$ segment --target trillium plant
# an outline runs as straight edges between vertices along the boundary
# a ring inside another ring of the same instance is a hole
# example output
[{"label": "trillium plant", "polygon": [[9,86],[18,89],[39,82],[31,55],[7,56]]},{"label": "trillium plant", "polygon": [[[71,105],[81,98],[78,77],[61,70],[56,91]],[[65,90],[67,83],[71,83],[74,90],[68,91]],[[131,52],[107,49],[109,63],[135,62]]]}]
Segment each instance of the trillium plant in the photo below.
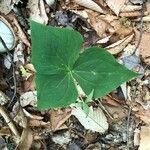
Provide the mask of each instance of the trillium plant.
[{"label": "trillium plant", "polygon": [[82,35],[78,32],[72,29],[68,28],[59,28],[50,26],[46,26],[32,21],[31,24],[32,53],[32,62],[36,70],[36,83],[38,103],[38,108],[41,109],[64,107],[69,105],[77,100],[78,96],[78,92],[76,87],[77,83],[82,89],[86,95],[90,95],[93,90],[93,98],[99,98],[107,94],[116,88],[124,82],[130,80],[138,74],[129,70],[122,65],[118,63],[112,55],[105,49],[97,47],[90,47],[86,49],[81,53],[80,52],[83,43],[83,39]]}]

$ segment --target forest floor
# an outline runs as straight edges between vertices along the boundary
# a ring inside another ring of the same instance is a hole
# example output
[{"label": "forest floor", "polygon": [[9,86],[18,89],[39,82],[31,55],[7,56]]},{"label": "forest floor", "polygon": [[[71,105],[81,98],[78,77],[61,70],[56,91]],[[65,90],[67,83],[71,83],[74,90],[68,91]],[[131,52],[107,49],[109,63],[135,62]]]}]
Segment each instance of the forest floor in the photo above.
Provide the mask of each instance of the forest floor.
[{"label": "forest floor", "polygon": [[[0,5],[0,95],[0,150],[12,150],[16,149],[29,150],[29,149],[38,150],[150,150],[150,59],[150,0],[140,0],[65,0],[1,0]],[[35,70],[32,64],[31,59],[32,44],[31,41],[31,30],[29,20],[33,20],[42,24],[61,27],[70,27],[81,33],[84,38],[84,48],[92,46],[102,47],[115,56],[116,60],[131,70],[138,72],[140,74],[137,78],[125,83],[109,94],[93,102],[88,103],[94,114],[90,119],[91,123],[88,129],[86,124],[88,116],[84,118],[81,114],[84,113],[82,109],[73,111],[72,107],[40,111],[36,109],[37,102],[35,81]],[[96,123],[100,129],[100,132],[93,131]]]}]

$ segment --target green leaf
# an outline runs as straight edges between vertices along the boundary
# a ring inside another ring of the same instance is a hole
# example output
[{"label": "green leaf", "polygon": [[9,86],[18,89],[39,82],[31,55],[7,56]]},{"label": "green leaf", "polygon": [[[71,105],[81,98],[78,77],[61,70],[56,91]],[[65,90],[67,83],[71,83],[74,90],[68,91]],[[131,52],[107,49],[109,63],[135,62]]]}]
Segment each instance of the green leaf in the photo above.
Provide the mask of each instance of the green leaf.
[{"label": "green leaf", "polygon": [[71,70],[76,60],[79,56],[79,54],[83,41],[83,39],[81,35],[77,32],[72,29],[62,29],[49,26],[45,26],[41,24],[32,21],[31,24],[31,28],[32,34],[31,32],[32,46],[32,62],[36,69],[38,73],[47,74],[56,74],[65,70],[66,71]]},{"label": "green leaf", "polygon": [[137,73],[135,73],[127,69],[116,61],[114,57],[108,52],[104,49],[95,47],[93,47],[86,50],[81,54],[79,58],[76,62],[73,69],[73,75],[74,77],[81,87],[86,94],[89,95],[94,88],[94,98],[97,98],[103,96],[107,94],[116,88],[121,84],[126,81],[127,81],[136,76],[137,76]]},{"label": "green leaf", "polygon": [[63,107],[75,102],[78,96],[75,82],[79,82],[78,83],[87,95],[88,95],[94,91],[93,97],[96,98],[104,95],[110,92],[117,87],[122,83],[138,75],[137,74],[127,69],[116,61],[112,55],[108,53],[105,49],[94,47],[90,48],[86,50],[81,54],[79,54],[80,50],[82,46],[83,40],[82,36],[77,32],[72,29],[62,29],[49,26],[45,26],[38,23],[32,21],[31,24],[32,55],[32,62],[36,70],[36,81],[38,100],[38,108],[43,109],[48,108]]}]

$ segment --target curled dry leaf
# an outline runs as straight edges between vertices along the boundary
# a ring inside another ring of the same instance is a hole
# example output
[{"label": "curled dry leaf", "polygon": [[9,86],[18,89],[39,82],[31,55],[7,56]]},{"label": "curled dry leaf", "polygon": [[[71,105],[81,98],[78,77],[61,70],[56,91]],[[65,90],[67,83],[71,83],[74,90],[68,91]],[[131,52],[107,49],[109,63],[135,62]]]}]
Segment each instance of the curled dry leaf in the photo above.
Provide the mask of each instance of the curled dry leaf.
[{"label": "curled dry leaf", "polygon": [[121,10],[121,8],[122,10],[125,5],[126,0],[118,0],[120,1],[116,0],[106,0],[107,5],[108,5],[113,12],[118,16]]},{"label": "curled dry leaf", "polygon": [[140,145],[138,150],[149,150],[150,146],[150,126],[143,126],[141,127],[140,138]]},{"label": "curled dry leaf", "polygon": [[[11,50],[15,47],[16,42],[16,38],[13,30],[10,24],[9,23],[4,17],[0,16],[0,35],[3,40],[10,51]],[[0,54],[1,52],[5,52],[8,50],[6,49],[5,49],[1,41],[0,42]]]},{"label": "curled dry leaf", "polygon": [[80,5],[95,11],[105,14],[107,12],[105,11],[96,3],[92,0],[74,0],[76,3]]},{"label": "curled dry leaf", "polygon": [[105,115],[101,109],[100,107],[99,109],[99,107],[95,109],[91,106],[90,108],[89,106],[89,112],[88,117],[85,113],[80,107],[74,108],[73,106],[72,111],[72,115],[74,115],[85,128],[86,129],[88,129],[95,132],[104,133],[106,131],[107,131],[109,125],[108,124],[107,119]]},{"label": "curled dry leaf", "polygon": [[129,42],[131,42],[132,39],[134,35],[133,33],[132,35],[130,35],[121,40],[117,41],[117,42],[110,45],[105,48],[112,54],[117,54],[121,52]]},{"label": "curled dry leaf", "polygon": [[[150,33],[146,32],[145,31],[142,35],[141,41],[139,47],[139,53],[143,58],[145,62],[145,63],[150,64],[150,50],[148,44],[149,46],[150,34]],[[139,39],[140,32],[136,30],[135,32],[136,34],[135,33],[136,37],[136,45],[138,43],[138,39]]]}]

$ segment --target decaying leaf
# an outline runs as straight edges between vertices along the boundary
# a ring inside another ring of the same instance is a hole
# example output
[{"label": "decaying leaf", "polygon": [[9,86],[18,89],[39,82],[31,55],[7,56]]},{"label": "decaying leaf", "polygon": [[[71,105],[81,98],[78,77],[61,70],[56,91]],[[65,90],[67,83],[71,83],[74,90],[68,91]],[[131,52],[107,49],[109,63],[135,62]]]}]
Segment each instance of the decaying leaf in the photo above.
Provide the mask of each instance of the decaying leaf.
[{"label": "decaying leaf", "polygon": [[68,120],[69,117],[70,119],[71,113],[71,109],[67,109],[61,110],[63,109],[58,109],[56,110],[50,110],[50,115],[51,129],[54,131],[62,129],[62,125],[64,124],[66,120]]},{"label": "decaying leaf", "polygon": [[28,92],[27,92],[21,95],[20,99],[20,103],[22,107],[24,107],[28,105],[35,106],[36,106],[37,100],[37,92],[35,91],[30,91]]},{"label": "decaying leaf", "polygon": [[108,5],[113,12],[118,16],[120,11],[125,5],[125,2],[128,0],[118,0],[120,1],[116,0],[106,0],[107,5]]},{"label": "decaying leaf", "polygon": [[8,127],[4,126],[0,128],[0,136],[6,136],[4,135],[10,136],[11,134],[10,128],[7,126]]},{"label": "decaying leaf", "polygon": [[76,3],[80,5],[95,11],[105,14],[106,12],[96,3],[92,0],[74,0]]},{"label": "decaying leaf", "polygon": [[34,0],[29,0],[28,3],[28,7],[30,11],[30,19],[31,19],[40,23],[47,24],[48,20],[48,19],[45,9],[43,0],[36,0],[32,1]]},{"label": "decaying leaf", "polygon": [[150,146],[150,126],[143,126],[141,127],[140,138],[140,146],[138,150],[149,150]]},{"label": "decaying leaf", "polygon": [[67,144],[71,141],[71,137],[69,132],[66,132],[60,135],[58,134],[59,135],[54,135],[52,138],[53,142],[55,142],[57,144],[62,145]]},{"label": "decaying leaf", "polygon": [[140,5],[128,5],[124,6],[121,10],[121,12],[129,12],[134,11],[141,10],[142,6]]},{"label": "decaying leaf", "polygon": [[114,29],[111,25],[110,23],[103,19],[103,17],[102,17],[96,13],[90,12],[88,11],[89,22],[90,24],[97,33],[99,36],[100,37],[106,37],[107,34],[106,33],[108,32],[112,34],[112,32],[113,34],[115,30]]},{"label": "decaying leaf", "polygon": [[117,54],[122,51],[129,42],[131,42],[132,39],[134,35],[133,33],[132,35],[130,35],[121,40],[117,41],[117,42],[110,45],[105,48],[112,54]]},{"label": "decaying leaf", "polygon": [[[146,32],[148,33],[144,32],[142,35],[141,41],[139,47],[139,52],[140,54],[143,58],[145,62],[145,63],[150,64],[150,49],[148,45],[149,45],[150,35],[150,33]],[[139,35],[140,34],[139,31],[135,31],[136,35],[136,45],[138,43]]]},{"label": "decaying leaf", "polygon": [[89,129],[89,130],[101,133],[104,133],[108,128],[107,118],[106,118],[104,113],[103,112],[99,107],[95,109],[91,106],[89,109],[89,112],[88,117],[80,107],[74,108],[72,108],[72,115],[74,115],[85,128],[85,129]]}]

